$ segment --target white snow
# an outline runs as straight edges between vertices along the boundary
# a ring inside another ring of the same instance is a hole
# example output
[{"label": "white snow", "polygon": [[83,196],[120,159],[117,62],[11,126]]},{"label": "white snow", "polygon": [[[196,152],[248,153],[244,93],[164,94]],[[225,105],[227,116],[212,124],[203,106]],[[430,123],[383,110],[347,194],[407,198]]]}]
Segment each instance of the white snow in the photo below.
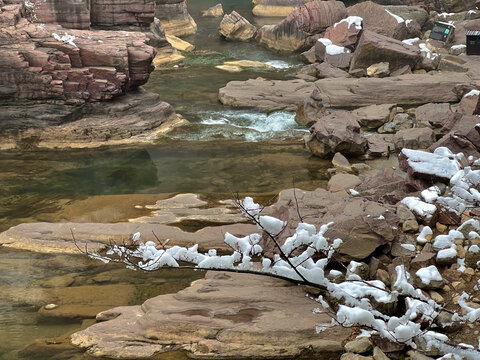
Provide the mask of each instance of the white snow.
[{"label": "white snow", "polygon": [[357,196],[361,194],[357,191],[353,189],[349,189],[348,192],[353,196]]},{"label": "white snow", "polygon": [[403,248],[410,251],[415,251],[416,249],[414,245],[412,244],[400,244],[402,248]]},{"label": "white snow", "polygon": [[426,202],[429,203],[433,203],[438,197],[440,193],[440,189],[436,186],[433,186],[423,191],[422,190],[421,195]]},{"label": "white snow", "polygon": [[442,281],[443,279],[436,266],[432,265],[428,266],[429,267],[419,269],[415,274],[419,277],[423,284],[429,285],[432,281]]},{"label": "white snow", "polygon": [[442,18],[450,17],[456,14],[454,13],[448,13],[444,12],[437,15],[440,17],[444,17]]},{"label": "white snow", "polygon": [[416,43],[420,41],[421,40],[417,37],[414,38],[406,39],[402,41],[404,43],[412,46]]},{"label": "white snow", "polygon": [[450,152],[447,148],[441,147],[435,149],[434,153],[418,150],[403,149],[402,152],[407,158],[408,164],[414,172],[431,175],[433,175],[449,179],[453,177],[460,169],[460,165],[457,160],[454,154]]},{"label": "white snow", "polygon": [[402,200],[401,202],[407,206],[410,210],[419,215],[423,217],[430,218],[431,218],[436,211],[436,206],[432,204],[429,204],[420,200],[418,197],[410,196],[412,197],[407,197]]},{"label": "white snow", "polygon": [[404,22],[404,19],[401,17],[392,13],[386,9],[385,10],[386,12],[393,17],[394,17],[397,22],[397,23],[401,23]]},{"label": "white snow", "polygon": [[449,249],[445,249],[438,251],[436,259],[438,260],[447,259],[451,259],[456,257],[457,256],[457,252],[455,248],[447,248]]},{"label": "white snow", "polygon": [[455,45],[451,46],[451,49],[456,50],[462,49],[467,47],[466,46],[465,44],[457,44],[459,45]]},{"label": "white snow", "polygon": [[260,216],[259,218],[259,222],[262,227],[269,233],[273,235],[276,235],[280,233],[283,229],[286,224],[287,223],[276,218],[269,216]]},{"label": "white snow", "polygon": [[416,239],[419,244],[423,244],[427,243],[426,235],[432,235],[433,233],[430,227],[429,226],[425,226],[417,237]]},{"label": "white snow", "polygon": [[65,32],[66,33],[62,36],[61,36],[56,33],[52,33],[52,36],[58,41],[62,42],[66,44],[73,45],[71,46],[77,47],[77,46],[74,42],[75,38],[76,37]]},{"label": "white snow", "polygon": [[472,15],[478,13],[474,10],[469,10],[467,13],[467,15]]},{"label": "white snow", "polygon": [[317,40],[322,43],[325,46],[326,50],[325,50],[328,55],[336,55],[345,53],[349,53],[351,51],[341,46],[335,45],[334,45],[330,39],[325,38],[321,38]]},{"label": "white snow", "polygon": [[335,27],[341,23],[345,22],[348,24],[348,28],[352,27],[351,26],[351,25],[355,25],[355,27],[357,30],[361,30],[362,28],[362,24],[363,18],[362,18],[358,16],[350,16],[346,18],[341,20],[333,25]]},{"label": "white snow", "polygon": [[419,43],[418,45],[420,49],[421,52],[425,53],[426,58],[431,59],[435,59],[437,56],[437,54],[431,52],[428,48],[425,43]]},{"label": "white snow", "polygon": [[476,89],[469,91],[468,93],[463,96],[466,97],[476,96],[480,95],[480,90],[474,90]]}]

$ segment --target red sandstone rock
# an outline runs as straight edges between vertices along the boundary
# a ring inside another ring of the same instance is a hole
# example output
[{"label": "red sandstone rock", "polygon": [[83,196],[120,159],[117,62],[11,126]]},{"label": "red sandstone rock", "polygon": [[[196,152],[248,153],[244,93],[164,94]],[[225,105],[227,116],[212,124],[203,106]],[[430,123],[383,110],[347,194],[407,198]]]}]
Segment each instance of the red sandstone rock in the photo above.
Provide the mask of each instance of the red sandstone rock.
[{"label": "red sandstone rock", "polygon": [[105,100],[124,93],[145,83],[153,68],[151,63],[155,55],[155,49],[145,44],[147,38],[143,33],[74,30],[67,30],[58,25],[39,26],[25,23],[17,28],[0,28],[0,97],[35,100],[40,99],[58,99],[79,102]]},{"label": "red sandstone rock", "polygon": [[331,40],[333,44],[344,47],[354,50],[363,29],[357,29],[354,23],[349,26],[347,22],[341,22],[335,26],[331,26],[324,32],[326,33],[322,36]]},{"label": "red sandstone rock", "polygon": [[363,29],[372,31],[388,37],[391,37],[399,40],[403,40],[407,34],[407,30],[405,22],[398,22],[392,15],[388,13],[384,7],[370,1],[364,1],[366,2],[361,2],[347,8],[348,16],[360,16],[363,20]]},{"label": "red sandstone rock", "polygon": [[276,25],[263,26],[259,31],[257,38],[260,44],[270,48],[282,51],[297,51],[306,48],[310,43],[308,39],[323,32],[330,26],[346,17],[347,13],[343,2],[337,1],[325,1],[315,0],[305,4],[291,13],[282,21]]}]

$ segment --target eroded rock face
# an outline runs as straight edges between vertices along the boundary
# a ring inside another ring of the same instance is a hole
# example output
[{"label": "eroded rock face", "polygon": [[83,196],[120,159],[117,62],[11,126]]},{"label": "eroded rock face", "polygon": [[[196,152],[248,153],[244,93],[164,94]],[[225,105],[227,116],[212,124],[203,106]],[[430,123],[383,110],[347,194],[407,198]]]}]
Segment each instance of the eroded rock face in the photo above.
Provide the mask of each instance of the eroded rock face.
[{"label": "eroded rock face", "polygon": [[73,103],[106,100],[122,94],[145,83],[153,69],[151,63],[156,53],[154,49],[146,44],[147,37],[141,33],[117,33],[102,31],[67,30],[57,25],[37,26],[33,24],[24,23],[20,28],[0,28],[0,51],[2,60],[0,64],[0,81],[4,88],[10,89],[2,98],[6,100],[23,99],[33,100],[46,99],[66,100]]},{"label": "eroded rock face", "polygon": [[322,117],[310,128],[311,136],[307,142],[307,146],[314,155],[321,157],[328,157],[333,156],[337,151],[347,155],[364,155],[367,146],[367,142],[360,132],[360,126],[355,116],[351,113],[342,111],[329,114]]},{"label": "eroded rock face", "polygon": [[256,79],[250,79],[246,81],[231,81],[224,87],[219,90],[219,99],[223,104],[235,107],[242,107],[255,108],[265,110],[295,110],[313,90],[314,84],[300,79],[283,81]]},{"label": "eroded rock face", "polygon": [[[264,358],[312,358],[323,360],[338,358],[343,351],[342,343],[351,334],[351,330],[339,327],[335,327],[319,334],[315,333],[315,324],[330,322],[329,316],[325,314],[312,315],[312,309],[319,306],[306,297],[303,289],[281,280],[253,275],[245,275],[217,272],[208,272],[205,279],[194,282],[190,287],[175,294],[162,295],[148,300],[141,306],[125,306],[102,312],[97,317],[100,322],[72,336],[72,343],[84,349],[93,356],[103,356],[121,359],[144,359],[164,352],[182,350],[194,357],[211,358],[259,359]],[[303,321],[291,321],[300,317]]]},{"label": "eroded rock face", "polygon": [[257,31],[256,27],[238,13],[236,11],[232,11],[232,13],[224,16],[221,22],[219,27],[220,33],[225,39],[230,40],[247,41],[254,37]]},{"label": "eroded rock face", "polygon": [[330,26],[339,21],[347,16],[346,9],[342,1],[325,1],[315,0],[305,4],[291,13],[282,21],[276,25],[267,25],[262,27],[259,31],[257,38],[259,44],[275,50],[290,52],[298,51],[306,48],[312,45],[311,37],[324,31]]},{"label": "eroded rock face", "polygon": [[407,65],[412,69],[420,59],[420,49],[416,47],[408,45],[402,42],[369,30],[364,30],[352,58],[350,66],[350,70],[361,68],[367,68],[375,63],[388,62],[390,71],[395,71]]},{"label": "eroded rock face", "polygon": [[360,16],[363,20],[363,29],[367,30],[389,37],[400,40],[404,40],[407,33],[405,22],[399,22],[395,17],[388,13],[384,7],[371,1],[367,1],[361,2],[347,8],[348,16]]},{"label": "eroded rock face", "polygon": [[391,78],[376,78],[344,79],[340,78],[334,79],[322,79],[315,82],[315,89],[305,103],[305,107],[357,107],[378,104],[419,105],[434,102],[458,102],[465,90],[473,82],[468,76],[461,74],[443,73],[434,75],[409,74]]},{"label": "eroded rock face", "polygon": [[194,20],[188,12],[185,0],[155,0],[155,15],[161,22],[166,33],[175,36],[184,36],[194,34],[197,29],[197,25]]}]

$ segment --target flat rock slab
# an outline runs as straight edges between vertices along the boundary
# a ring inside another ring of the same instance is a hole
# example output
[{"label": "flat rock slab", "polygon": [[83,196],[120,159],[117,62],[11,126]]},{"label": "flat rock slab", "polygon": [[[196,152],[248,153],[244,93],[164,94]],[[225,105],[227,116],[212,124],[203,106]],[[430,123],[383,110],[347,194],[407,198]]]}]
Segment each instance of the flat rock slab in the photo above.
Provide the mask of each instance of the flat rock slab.
[{"label": "flat rock slab", "polygon": [[335,327],[318,334],[314,331],[317,324],[330,323],[331,319],[327,314],[313,314],[312,310],[319,305],[307,297],[302,288],[281,280],[254,275],[208,272],[205,279],[194,282],[190,287],[175,294],[162,295],[148,300],[141,306],[129,306],[119,307],[97,314],[97,320],[102,321],[72,336],[72,343],[86,350],[91,355],[98,357],[102,356],[119,359],[142,359],[151,357],[163,352],[183,350],[192,358],[213,359],[278,359],[293,358],[338,359],[343,351],[342,343],[350,336],[351,330],[339,327]]},{"label": "flat rock slab", "polygon": [[302,104],[305,98],[309,96],[314,88],[314,84],[300,79],[283,81],[279,80],[251,79],[245,81],[231,81],[224,87],[219,90],[219,99],[225,105],[229,105],[233,107],[238,107],[255,108],[268,111],[279,110],[296,110],[298,105]]},{"label": "flat rock slab", "polygon": [[465,89],[469,86],[473,87],[474,83],[467,75],[455,73],[441,73],[436,75],[420,74],[408,74],[390,78],[328,79],[322,79],[315,82],[315,91],[307,101],[312,101],[328,107],[357,107],[370,105],[395,103],[401,105],[419,105],[434,102],[458,102],[461,98]]},{"label": "flat rock slab", "polygon": [[26,223],[15,226],[0,234],[0,246],[4,246],[26,250],[48,253],[78,253],[79,251],[75,245],[72,236],[72,231],[80,248],[84,249],[86,243],[90,251],[98,251],[112,242],[119,244],[129,240],[133,233],[140,232],[144,241],[156,241],[152,231],[161,239],[170,239],[169,245],[190,246],[198,243],[201,251],[206,251],[211,248],[222,250],[231,250],[223,241],[225,233],[228,232],[237,236],[244,236],[260,231],[254,224],[237,224],[209,227],[204,228],[195,232],[186,232],[176,227],[159,224],[123,222],[113,224],[105,223]]},{"label": "flat rock slab", "polygon": [[234,205],[233,201],[223,201],[214,207],[208,206],[208,202],[201,200],[199,195],[190,193],[185,194],[180,194],[168,199],[159,200],[153,205],[146,205],[145,208],[153,210],[151,215],[133,219],[129,219],[129,222],[137,222],[155,224],[169,224],[194,221],[199,223],[218,224],[242,223],[247,221],[246,217],[242,215],[238,208]]}]

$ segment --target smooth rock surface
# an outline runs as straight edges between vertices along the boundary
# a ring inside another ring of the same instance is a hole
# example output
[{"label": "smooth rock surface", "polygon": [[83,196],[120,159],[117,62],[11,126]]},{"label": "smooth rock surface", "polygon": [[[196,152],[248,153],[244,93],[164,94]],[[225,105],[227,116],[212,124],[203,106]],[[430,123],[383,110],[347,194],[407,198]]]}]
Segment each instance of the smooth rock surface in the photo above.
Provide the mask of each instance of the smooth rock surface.
[{"label": "smooth rock surface", "polygon": [[256,27],[243,17],[235,11],[231,11],[233,12],[224,16],[221,22],[219,27],[220,33],[224,38],[228,40],[247,41],[254,37],[257,31]]},{"label": "smooth rock surface", "polygon": [[333,328],[319,334],[315,334],[315,324],[329,322],[330,318],[325,314],[312,315],[313,308],[319,305],[307,298],[301,288],[277,279],[252,275],[245,275],[217,272],[208,272],[205,279],[194,282],[190,287],[175,294],[163,295],[147,300],[142,306],[119,307],[103,312],[96,317],[100,320],[105,320],[73,335],[71,343],[86,350],[91,355],[113,357],[119,359],[144,359],[167,351],[182,350],[195,357],[208,358],[227,358],[244,359],[261,358],[282,359],[287,356],[293,358],[314,358],[320,360],[338,358],[343,351],[342,342],[350,335],[351,330],[339,327]]}]

